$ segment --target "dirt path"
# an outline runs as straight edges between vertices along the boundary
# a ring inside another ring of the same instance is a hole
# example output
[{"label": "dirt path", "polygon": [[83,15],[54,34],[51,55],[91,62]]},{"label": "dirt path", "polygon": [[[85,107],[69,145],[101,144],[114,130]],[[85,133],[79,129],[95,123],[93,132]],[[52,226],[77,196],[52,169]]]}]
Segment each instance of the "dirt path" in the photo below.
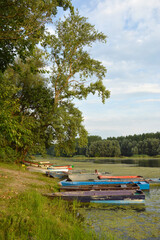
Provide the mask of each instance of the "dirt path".
[{"label": "dirt path", "polygon": [[7,197],[13,194],[17,194],[20,193],[24,191],[28,188],[30,184],[43,185],[47,184],[46,183],[39,179],[37,178],[41,176],[42,175],[39,175],[31,173],[24,169],[23,171],[9,169],[0,167],[0,198],[9,198]]}]

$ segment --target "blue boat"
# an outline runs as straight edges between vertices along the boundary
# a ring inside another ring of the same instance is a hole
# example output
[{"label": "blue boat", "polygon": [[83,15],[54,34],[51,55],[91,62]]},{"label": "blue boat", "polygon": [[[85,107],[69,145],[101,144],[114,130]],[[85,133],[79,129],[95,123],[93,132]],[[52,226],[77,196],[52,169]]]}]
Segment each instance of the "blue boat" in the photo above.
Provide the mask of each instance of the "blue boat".
[{"label": "blue boat", "polygon": [[[89,185],[95,185],[110,184],[128,184],[132,183],[133,185],[133,182],[129,181],[116,181],[102,180],[86,181],[79,181],[81,182],[76,181],[76,182],[71,181],[67,181],[67,179],[64,180],[59,183],[59,185],[64,186],[71,186],[75,185],[73,186]],[[138,184],[141,190],[149,190],[150,187],[148,182],[146,181],[134,181],[134,183]]]},{"label": "blue boat", "polygon": [[92,200],[89,202],[94,203],[106,204],[117,205],[128,205],[141,204],[145,204],[145,200],[143,199],[132,199],[134,200],[128,199],[124,199],[126,200]]}]

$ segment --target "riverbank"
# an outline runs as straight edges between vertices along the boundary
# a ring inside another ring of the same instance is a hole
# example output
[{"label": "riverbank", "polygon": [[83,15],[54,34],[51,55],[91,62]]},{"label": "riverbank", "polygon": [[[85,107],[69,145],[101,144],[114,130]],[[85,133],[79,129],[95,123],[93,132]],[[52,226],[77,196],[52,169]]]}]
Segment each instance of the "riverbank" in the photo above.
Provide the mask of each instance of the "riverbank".
[{"label": "riverbank", "polygon": [[[58,190],[57,180],[45,176],[40,173],[34,173],[28,172],[24,167],[13,164],[0,164],[0,203],[1,207],[0,214],[0,239],[5,240],[24,240],[28,239],[47,240],[53,240],[63,239],[70,240],[78,240],[85,239],[87,240],[100,239],[93,230],[86,230],[86,228],[83,220],[77,211],[76,203],[70,203],[60,200],[50,200],[41,194],[51,192]],[[107,239],[113,239],[112,237]]]}]

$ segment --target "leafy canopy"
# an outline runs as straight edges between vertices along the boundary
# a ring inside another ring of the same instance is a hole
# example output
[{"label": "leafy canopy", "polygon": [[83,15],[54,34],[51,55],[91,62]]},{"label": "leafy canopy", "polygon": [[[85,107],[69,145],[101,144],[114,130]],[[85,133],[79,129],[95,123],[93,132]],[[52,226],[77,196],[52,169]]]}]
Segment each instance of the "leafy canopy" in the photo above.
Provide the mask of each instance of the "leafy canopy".
[{"label": "leafy canopy", "polygon": [[31,54],[33,50],[35,45],[43,39],[45,30],[45,24],[51,22],[53,17],[57,14],[57,7],[61,7],[65,10],[68,8],[72,9],[72,6],[70,0],[9,0],[1,0],[0,7],[0,70],[4,71],[10,62],[11,64],[17,54],[23,59]]},{"label": "leafy canopy", "polygon": [[50,59],[53,65],[52,69],[51,78],[51,82],[54,90],[55,98],[55,105],[64,100],[64,99],[71,100],[75,98],[80,99],[86,98],[89,93],[95,94],[97,91],[102,100],[103,104],[106,98],[110,97],[110,93],[103,84],[102,80],[105,77],[106,69],[101,62],[92,58],[89,54],[86,49],[87,47],[91,47],[93,43],[97,41],[106,42],[106,36],[102,33],[97,31],[94,26],[87,22],[87,20],[85,17],[81,17],[77,11],[75,14],[71,13],[64,21],[59,20],[56,24],[56,31],[55,35],[48,35],[43,43],[44,47],[51,47],[51,54]]}]

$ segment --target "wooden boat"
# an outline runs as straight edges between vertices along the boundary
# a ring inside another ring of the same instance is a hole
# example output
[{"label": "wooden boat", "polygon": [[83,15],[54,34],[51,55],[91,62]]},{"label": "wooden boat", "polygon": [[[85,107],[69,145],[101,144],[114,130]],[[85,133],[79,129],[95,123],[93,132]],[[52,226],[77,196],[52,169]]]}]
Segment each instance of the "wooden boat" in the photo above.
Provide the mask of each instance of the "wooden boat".
[{"label": "wooden boat", "polygon": [[128,181],[131,182],[143,181],[147,181],[143,178],[125,178],[127,179],[123,178],[122,179],[120,178],[112,178],[114,179],[111,178],[109,179],[102,179],[104,180],[100,179],[98,180],[102,181],[106,181],[115,182],[115,181],[128,182]]},{"label": "wooden boat", "polygon": [[112,176],[102,175],[98,175],[98,178],[101,179],[138,179],[136,178],[140,179],[144,179],[143,178],[142,176]]},{"label": "wooden boat", "polygon": [[30,166],[44,168],[50,167],[52,164],[48,162],[44,162],[40,161],[42,162],[27,161],[23,161],[23,162],[26,166]]},{"label": "wooden boat", "polygon": [[50,172],[69,172],[69,169],[67,168],[47,168],[47,171]]},{"label": "wooden boat", "polygon": [[67,171],[72,170],[72,166],[68,166],[70,165],[66,166],[51,166],[47,168],[48,170],[53,171],[66,171],[69,172]]},{"label": "wooden boat", "polygon": [[68,176],[68,180],[71,181],[87,181],[96,180],[97,179],[98,181],[98,174],[92,173],[84,173],[74,174],[70,173]]},{"label": "wooden boat", "polygon": [[54,168],[52,169],[59,168],[69,168],[67,169],[72,170],[74,166],[72,165],[53,165],[53,164],[48,168]]},{"label": "wooden boat", "polygon": [[85,191],[94,190],[98,191],[105,190],[136,190],[140,189],[139,185],[134,183],[131,183],[127,184],[111,184],[95,185],[82,185],[78,186],[74,185],[68,186],[61,186],[60,189],[62,191]]},{"label": "wooden boat", "polygon": [[[116,180],[114,181],[106,180],[102,180],[86,181],[81,181],[77,182],[67,181],[66,179],[62,181],[58,184],[62,186],[81,185],[96,185],[111,184],[126,184],[133,183],[133,182],[132,182],[128,180],[129,181],[125,181],[119,180],[121,181]],[[135,183],[138,184],[141,190],[149,190],[149,183],[146,181],[134,181],[134,183]]]},{"label": "wooden boat", "polygon": [[[103,174],[101,173],[99,173],[96,169],[94,173],[82,173],[84,172],[78,173],[70,172],[68,175],[68,180],[71,181],[89,181],[98,180],[98,178],[100,174],[102,175]],[[110,174],[109,172],[105,172],[105,173],[102,173],[105,174],[106,177],[108,173],[109,174]]]},{"label": "wooden boat", "polygon": [[27,166],[33,166],[38,167],[39,165],[39,163],[37,162],[27,161],[23,161],[23,165],[24,164]]},{"label": "wooden boat", "polygon": [[144,200],[145,198],[145,194],[140,190],[112,190],[108,191],[102,190],[104,191],[88,191],[62,192],[57,192],[45,195],[51,197],[60,197],[61,199],[71,201],[76,200],[82,202],[100,201],[101,200],[105,201],[112,200],[123,200],[127,199],[132,200],[137,200],[141,199]]},{"label": "wooden boat", "polygon": [[51,171],[46,171],[46,175],[50,177],[56,178],[63,179],[68,177],[68,173],[66,172],[59,172],[61,171],[57,172]]}]

